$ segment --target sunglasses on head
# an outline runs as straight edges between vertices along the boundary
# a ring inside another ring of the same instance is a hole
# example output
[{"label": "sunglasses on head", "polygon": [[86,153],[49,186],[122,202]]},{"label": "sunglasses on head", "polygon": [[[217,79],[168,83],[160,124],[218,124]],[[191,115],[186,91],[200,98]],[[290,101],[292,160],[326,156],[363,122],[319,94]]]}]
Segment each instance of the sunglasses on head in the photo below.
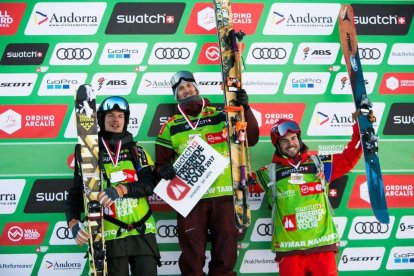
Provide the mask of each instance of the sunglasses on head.
[{"label": "sunglasses on head", "polygon": [[300,132],[300,128],[296,122],[292,121],[286,121],[284,122],[283,122],[274,126],[272,130],[273,131],[274,131],[280,136],[285,136],[289,131],[293,133],[297,133]]},{"label": "sunglasses on head", "polygon": [[115,109],[123,111],[127,111],[129,110],[129,106],[125,99],[115,96],[107,99],[101,104],[101,109],[104,111],[109,111]]}]

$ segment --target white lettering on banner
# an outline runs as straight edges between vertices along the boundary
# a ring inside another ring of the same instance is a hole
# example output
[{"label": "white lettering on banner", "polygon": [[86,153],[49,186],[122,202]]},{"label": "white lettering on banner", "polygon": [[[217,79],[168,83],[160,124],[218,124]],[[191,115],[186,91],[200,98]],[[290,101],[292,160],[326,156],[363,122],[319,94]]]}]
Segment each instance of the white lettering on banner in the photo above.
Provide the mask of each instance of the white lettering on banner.
[{"label": "white lettering on banner", "polygon": [[338,234],[334,233],[332,234],[327,235],[314,239],[313,239],[298,241],[280,242],[280,248],[293,248],[311,246],[317,246],[322,243],[326,242],[333,241],[338,238]]},{"label": "white lettering on banner", "polygon": [[316,205],[312,205],[299,208],[296,208],[296,218],[298,230],[303,230],[315,228],[319,225],[318,224],[322,219],[326,212],[325,208],[320,204],[314,204]]},{"label": "white lettering on banner", "polygon": [[198,135],[192,139],[173,165],[177,173],[177,177],[170,181],[163,179],[160,181],[154,190],[154,192],[178,212],[185,217],[192,209],[195,205],[207,191],[210,193],[215,191],[214,188],[209,189],[212,184],[228,165],[229,159],[224,157],[208,144]]},{"label": "white lettering on banner", "polygon": [[115,201],[116,207],[117,217],[120,217],[127,216],[133,213],[133,208],[139,207],[138,206],[138,199],[126,198],[121,198]]}]

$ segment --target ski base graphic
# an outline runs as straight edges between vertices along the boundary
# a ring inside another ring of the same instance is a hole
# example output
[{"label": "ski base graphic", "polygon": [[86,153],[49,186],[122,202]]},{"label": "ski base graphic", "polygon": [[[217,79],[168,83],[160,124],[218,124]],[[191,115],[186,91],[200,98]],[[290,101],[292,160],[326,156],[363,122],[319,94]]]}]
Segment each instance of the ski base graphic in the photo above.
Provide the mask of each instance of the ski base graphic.
[{"label": "ski base graphic", "polygon": [[246,166],[248,156],[248,149],[246,133],[246,123],[244,117],[244,109],[234,104],[236,100],[236,94],[241,88],[242,81],[241,76],[241,60],[239,48],[239,43],[245,35],[241,32],[236,33],[232,26],[232,15],[230,1],[222,0],[213,0],[220,51],[220,56],[223,84],[223,89],[225,100],[225,109],[227,116],[228,140],[230,156],[231,170],[233,182],[233,194],[235,212],[236,226],[242,232],[250,225],[251,219],[251,212],[249,204],[249,192],[247,183],[248,181]]},{"label": "ski base graphic", "polygon": [[76,151],[77,157],[81,165],[81,169],[83,178],[84,190],[85,219],[88,225],[88,231],[90,235],[88,257],[89,263],[89,275],[107,275],[107,269],[105,253],[105,245],[103,235],[103,212],[101,204],[97,200],[97,195],[101,190],[101,183],[99,163],[99,149],[97,123],[96,102],[96,96],[91,86],[84,84],[79,87],[76,93],[75,102],[75,109],[78,138],[78,143],[81,149]]},{"label": "ski base graphic", "polygon": [[384,191],[384,187],[378,154],[378,137],[376,136],[373,124],[376,120],[373,113],[372,104],[367,95],[365,87],[365,82],[358,50],[357,37],[356,29],[354,23],[354,13],[352,7],[344,4],[341,8],[338,20],[339,22],[340,41],[352,88],[353,97],[358,114],[357,122],[359,126],[365,164],[367,182],[370,202],[372,207],[373,212],[378,221],[382,223],[389,223],[389,215]]}]

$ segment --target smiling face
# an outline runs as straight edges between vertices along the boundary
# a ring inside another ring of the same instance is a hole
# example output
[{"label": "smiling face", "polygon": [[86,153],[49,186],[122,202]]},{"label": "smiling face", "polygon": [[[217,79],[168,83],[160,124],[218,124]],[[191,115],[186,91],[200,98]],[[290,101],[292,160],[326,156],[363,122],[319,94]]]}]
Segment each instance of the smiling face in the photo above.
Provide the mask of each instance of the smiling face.
[{"label": "smiling face", "polygon": [[123,130],[125,123],[125,114],[122,112],[114,110],[110,111],[108,111],[105,115],[104,126],[105,124],[105,131],[117,133],[121,133]]},{"label": "smiling face", "polygon": [[177,88],[177,97],[178,101],[181,101],[186,98],[195,95],[199,94],[198,93],[197,89],[195,87],[192,82],[182,82]]},{"label": "smiling face", "polygon": [[300,149],[300,142],[298,137],[296,133],[293,133],[289,132],[284,136],[280,138],[278,142],[280,147],[282,154],[287,156],[290,158],[294,158],[299,153]]}]

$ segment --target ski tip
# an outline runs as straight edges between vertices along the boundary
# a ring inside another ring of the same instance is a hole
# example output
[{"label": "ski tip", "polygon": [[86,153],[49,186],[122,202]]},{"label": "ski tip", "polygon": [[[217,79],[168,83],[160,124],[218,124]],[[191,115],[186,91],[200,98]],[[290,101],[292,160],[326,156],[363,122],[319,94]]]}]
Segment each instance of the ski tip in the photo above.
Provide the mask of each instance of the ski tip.
[{"label": "ski tip", "polygon": [[375,217],[377,218],[378,222],[379,222],[383,224],[389,224],[390,220],[389,216],[388,209],[383,210],[385,209],[380,210],[376,209],[373,209]]}]

